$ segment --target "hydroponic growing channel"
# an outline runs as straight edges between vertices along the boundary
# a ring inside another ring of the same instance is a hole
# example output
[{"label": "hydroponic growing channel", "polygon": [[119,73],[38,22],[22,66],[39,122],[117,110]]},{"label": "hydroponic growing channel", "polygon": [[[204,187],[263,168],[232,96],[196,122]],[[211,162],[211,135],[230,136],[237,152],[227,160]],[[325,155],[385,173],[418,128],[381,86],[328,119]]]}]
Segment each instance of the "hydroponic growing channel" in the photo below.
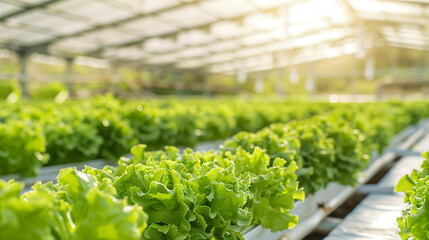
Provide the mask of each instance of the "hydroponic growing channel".
[{"label": "hydroponic growing channel", "polygon": [[[317,227],[321,221],[386,164],[393,161],[396,156],[392,146],[377,158],[377,152],[382,153],[395,133],[419,119],[410,116],[424,117],[426,113],[414,109],[412,104],[384,103],[380,104],[348,104],[335,106],[331,111],[301,120],[273,124],[255,133],[241,132],[228,139],[220,146],[219,151],[195,152],[190,149],[180,150],[174,147],[166,147],[164,151],[148,151],[146,145],[137,145],[131,148],[131,154],[121,157],[117,166],[86,167],[82,172],[70,167],[59,170],[58,183],[34,184],[33,189],[19,195],[24,185],[19,182],[3,182],[1,199],[4,203],[2,211],[7,213],[1,232],[5,238],[19,234],[36,239],[81,239],[88,236],[95,239],[111,236],[115,239],[259,239],[276,239],[280,237],[287,239],[300,239]],[[428,125],[427,121],[422,121],[413,129],[407,128],[391,142],[399,142],[399,149],[406,150],[422,136]],[[35,226],[22,234],[19,227],[28,225],[27,214],[32,216],[34,222],[40,218],[40,226]],[[393,113],[384,115],[383,119],[377,118],[378,109],[381,105]],[[108,232],[104,231],[106,227],[111,228]],[[35,210],[40,214],[32,215]],[[364,107],[366,112],[359,112]]]}]

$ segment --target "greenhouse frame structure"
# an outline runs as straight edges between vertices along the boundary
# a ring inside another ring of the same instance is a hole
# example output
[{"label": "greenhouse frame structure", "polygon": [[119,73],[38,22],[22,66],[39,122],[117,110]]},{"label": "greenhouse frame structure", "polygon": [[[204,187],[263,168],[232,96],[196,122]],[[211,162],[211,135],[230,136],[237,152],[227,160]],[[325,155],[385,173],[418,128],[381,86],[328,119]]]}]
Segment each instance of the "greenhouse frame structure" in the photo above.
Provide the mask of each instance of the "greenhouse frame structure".
[{"label": "greenhouse frame structure", "polygon": [[[247,73],[278,69],[278,79],[281,80],[284,73],[284,67],[305,63],[312,65],[317,60],[355,54],[357,61],[364,61],[368,69],[365,77],[373,78],[386,73],[370,70],[374,62],[372,49],[381,46],[388,46],[424,50],[428,49],[429,30],[427,26],[429,15],[429,2],[421,0],[256,0],[113,0],[0,0],[0,47],[16,52],[19,57],[20,70],[17,75],[25,96],[26,92],[28,57],[34,53],[49,55],[66,59],[67,67],[64,83],[71,83],[72,65],[74,61],[88,61],[94,64],[110,64],[113,68],[122,65],[131,65],[137,68],[156,69],[173,72],[192,71],[204,74],[223,73],[235,75],[239,81],[245,79]],[[313,66],[307,81],[309,86],[313,86],[316,73]],[[352,78],[365,75],[354,69]],[[5,74],[0,73],[0,79]]]}]

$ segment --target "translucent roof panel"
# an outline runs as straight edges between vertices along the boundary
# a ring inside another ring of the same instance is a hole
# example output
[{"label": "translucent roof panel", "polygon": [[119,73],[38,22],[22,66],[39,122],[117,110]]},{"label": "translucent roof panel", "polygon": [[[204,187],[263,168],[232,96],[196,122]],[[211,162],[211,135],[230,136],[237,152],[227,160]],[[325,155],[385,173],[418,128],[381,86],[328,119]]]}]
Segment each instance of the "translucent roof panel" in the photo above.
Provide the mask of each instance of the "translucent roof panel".
[{"label": "translucent roof panel", "polygon": [[[291,52],[299,52],[299,62],[355,52],[363,47],[358,48],[357,34],[365,42],[374,32],[389,43],[413,47],[427,46],[429,41],[429,6],[428,1],[418,0],[235,0],[66,0],[59,1],[41,0],[0,1],[0,16],[9,16],[0,21],[0,45],[5,48],[34,47],[29,49],[48,49],[50,54],[65,56],[81,55],[103,57],[112,61],[136,62],[144,64],[165,65],[181,68],[203,67],[228,70],[235,69],[246,63],[250,69],[260,69],[274,66],[273,55],[287,55]],[[358,28],[357,20],[362,24],[363,28]],[[371,43],[364,47],[372,47]]]},{"label": "translucent roof panel", "polygon": [[390,1],[386,0],[382,1],[372,0],[350,0],[351,5],[358,11],[358,15],[366,19],[381,20],[385,21],[402,22],[414,22],[418,24],[427,24],[427,16],[425,13],[426,6],[422,4],[418,1]]},{"label": "translucent roof panel", "polygon": [[206,32],[208,31],[198,30],[189,30],[191,31],[186,31],[179,34],[177,38],[179,43],[183,45],[196,45],[211,42],[216,39],[215,38],[214,36]]},{"label": "translucent roof panel", "polygon": [[169,54],[158,54],[154,56],[147,58],[147,61],[146,59],[145,63],[152,64],[167,64],[174,63],[178,58],[177,54],[173,53]]},{"label": "translucent roof panel", "polygon": [[239,44],[238,40],[231,40],[227,41],[217,41],[207,46],[211,52],[228,51],[231,51],[235,49],[239,48]]},{"label": "translucent roof panel", "polygon": [[260,65],[272,65],[274,61],[273,60],[273,56],[270,54],[266,54],[256,57],[252,57],[245,60],[244,63],[245,67],[248,68],[254,67]]},{"label": "translucent roof panel", "polygon": [[15,5],[10,4],[2,2],[0,2],[0,17],[16,11],[21,9],[21,8]]},{"label": "translucent roof panel", "polygon": [[[71,21],[71,20],[47,13],[42,10],[36,9],[31,11],[24,15],[19,15],[15,17],[10,18],[10,20],[15,22],[29,26],[33,26],[48,29],[54,33],[61,34],[67,34],[82,30],[88,27],[88,25],[82,22]],[[58,28],[59,25],[62,28]]]},{"label": "translucent roof panel", "polygon": [[317,31],[320,29],[325,29],[331,27],[331,22],[327,20],[322,20],[315,22],[312,24],[298,24],[290,26],[288,30],[288,34],[292,36],[296,36],[301,35],[305,33],[313,31]]},{"label": "translucent roof panel", "polygon": [[265,1],[257,0],[249,0],[259,8],[263,9],[267,9],[273,7],[281,6],[285,4],[290,3],[297,2],[297,0],[263,0]]},{"label": "translucent roof panel", "polygon": [[271,41],[272,41],[272,39],[269,35],[262,33],[258,34],[254,34],[246,37],[242,39],[242,44],[246,46],[250,46],[260,44],[267,43]]},{"label": "translucent roof panel", "polygon": [[130,30],[134,31],[136,35],[143,36],[153,36],[161,34],[164,34],[176,31],[178,30],[178,26],[170,25],[166,23],[161,19],[157,17],[147,17],[149,18],[144,18],[138,19],[122,24],[122,28],[130,29]]},{"label": "translucent roof panel", "polygon": [[336,57],[343,55],[352,54],[356,53],[356,44],[353,44],[353,39],[350,41],[343,41],[342,43],[334,45],[328,44],[322,44],[297,50],[293,56],[289,55],[287,56],[283,54],[279,56],[281,60],[278,64],[275,64],[274,59],[274,54],[262,54],[258,56],[250,57],[242,61],[233,60],[217,64],[212,64],[209,69],[209,72],[217,73],[218,72],[227,72],[231,74],[236,74],[239,69],[243,67],[246,72],[270,70],[276,67],[281,67],[292,64],[298,64],[306,62],[315,61],[320,59]]},{"label": "translucent roof panel", "polygon": [[290,13],[289,21],[292,23],[302,22],[309,21],[313,21],[317,19],[317,15],[311,7],[311,3],[309,2],[304,2],[297,4],[290,7]]},{"label": "translucent roof panel", "polygon": [[204,47],[190,47],[192,48],[187,48],[179,51],[178,54],[179,57],[182,58],[188,58],[199,57],[204,56],[208,54],[208,49]]},{"label": "translucent roof panel", "polygon": [[248,17],[244,19],[243,23],[245,27],[249,29],[254,31],[270,29],[274,28],[283,27],[285,26],[285,21],[282,19],[277,18],[274,14],[261,14],[257,13],[259,14],[253,14]]},{"label": "translucent roof panel", "polygon": [[382,3],[383,11],[384,13],[391,14],[409,15],[416,16],[422,16],[423,11],[422,10],[422,6],[414,4],[405,3],[397,2],[383,1]]},{"label": "translucent roof panel", "polygon": [[405,25],[400,25],[397,27],[399,35],[400,34],[402,34],[406,36],[422,36],[423,34],[423,29],[418,26],[414,25],[407,25],[403,24]]},{"label": "translucent roof panel", "polygon": [[104,2],[108,1],[99,1],[77,0],[70,0],[66,1],[62,1],[49,7],[51,9],[55,10],[59,10],[70,14],[79,16],[87,22],[87,23],[92,24],[112,23],[121,19],[133,16],[133,13],[120,8],[115,7]]},{"label": "translucent roof panel", "polygon": [[232,61],[234,58],[233,54],[229,53],[225,53],[221,54],[214,54],[210,56],[205,58],[204,61],[206,63],[216,63],[221,62]]},{"label": "translucent roof panel", "polygon": [[246,58],[265,53],[265,47],[256,47],[252,48],[245,48],[237,51],[235,56],[238,58]]},{"label": "translucent roof panel", "polygon": [[204,11],[199,9],[195,6],[188,6],[190,7],[185,7],[173,10],[163,13],[158,15],[167,23],[174,26],[175,25],[181,27],[190,27],[207,23],[214,21],[219,18],[212,15],[205,13]]},{"label": "translucent roof panel", "polygon": [[167,39],[169,38],[164,39],[156,38],[155,38],[147,40],[143,45],[143,47],[147,52],[156,53],[160,53],[168,51],[175,50],[182,48],[182,45],[173,39]]},{"label": "translucent roof panel", "polygon": [[[0,39],[3,39],[2,43],[3,42],[12,42],[12,44],[16,44],[18,43],[25,46],[28,45],[32,44],[36,44],[52,38],[54,36],[50,35],[36,32],[28,31],[18,28],[11,27],[4,25],[0,25]],[[4,41],[5,39],[9,41]]]},{"label": "translucent roof panel", "polygon": [[429,35],[417,26],[403,25],[395,28],[393,27],[386,27],[382,28],[380,32],[384,35],[387,42],[392,43],[398,43],[406,45],[415,46],[422,46],[424,47],[429,46]]},{"label": "translucent roof panel", "polygon": [[29,6],[42,3],[45,2],[49,1],[47,0],[15,0],[16,3],[21,4],[27,6]]},{"label": "translucent roof panel", "polygon": [[144,51],[144,49],[137,47],[125,47],[127,48],[113,49],[106,49],[103,53],[103,57],[108,59],[117,60],[137,60],[146,58],[150,56],[151,55]]},{"label": "translucent roof panel", "polygon": [[88,40],[83,37],[76,37],[72,38],[68,38],[57,42],[51,46],[52,50],[55,52],[63,53],[78,54],[83,54],[97,49],[98,45],[94,42],[86,41]]},{"label": "translucent roof panel", "polygon": [[229,38],[237,36],[242,34],[246,32],[247,31],[243,28],[242,28],[238,22],[226,21],[222,21],[212,25],[210,30],[212,34],[216,35],[219,38]]},{"label": "translucent roof panel", "polygon": [[209,71],[215,73],[231,73],[235,71],[236,71],[235,67],[230,63],[229,62],[224,64],[220,64],[212,65],[209,69]]},{"label": "translucent roof panel", "polygon": [[252,4],[245,0],[233,0],[235,1],[227,0],[208,0],[210,1],[205,1],[200,4],[201,9],[215,16],[222,18],[229,18],[233,17],[254,11],[257,9],[252,5]]},{"label": "translucent roof panel", "polygon": [[142,13],[149,13],[162,9],[173,6],[176,6],[180,4],[180,2],[175,0],[147,0],[141,1],[143,0],[111,0],[109,1],[114,2],[120,4],[127,9],[134,12],[134,11]]},{"label": "translucent roof panel", "polygon": [[184,60],[182,61],[181,61],[177,64],[176,65],[177,68],[183,68],[185,69],[202,67],[204,64],[204,63],[198,60]]},{"label": "translucent roof panel", "polygon": [[350,4],[358,11],[363,11],[376,13],[380,13],[382,10],[382,4],[380,1],[370,0],[349,0]]},{"label": "translucent roof panel", "polygon": [[87,42],[93,43],[97,45],[99,47],[107,46],[117,44],[127,41],[135,40],[139,38],[139,37],[132,33],[123,31],[119,28],[114,28],[116,29],[103,29],[101,30],[88,33],[81,36],[81,40]]}]

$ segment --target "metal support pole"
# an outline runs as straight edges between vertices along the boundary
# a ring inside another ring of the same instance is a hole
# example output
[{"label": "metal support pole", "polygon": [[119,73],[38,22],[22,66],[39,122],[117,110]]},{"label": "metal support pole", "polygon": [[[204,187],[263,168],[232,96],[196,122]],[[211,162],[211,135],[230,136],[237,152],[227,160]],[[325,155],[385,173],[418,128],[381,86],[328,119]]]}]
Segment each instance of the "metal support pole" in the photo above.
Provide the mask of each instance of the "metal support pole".
[{"label": "metal support pole", "polygon": [[356,40],[357,50],[354,63],[353,62],[352,80],[351,78],[350,90],[352,95],[352,99],[356,101],[357,87],[357,83],[359,76],[361,76],[359,69],[360,65],[360,62],[364,59],[367,54],[365,42],[366,39],[365,24],[362,19],[357,19],[356,28],[355,33],[356,31]]},{"label": "metal support pole", "polygon": [[309,67],[308,68],[307,78],[305,83],[305,87],[306,89],[309,93],[311,98],[315,97],[314,96],[315,91],[316,67],[316,61],[312,61],[308,63]]},{"label": "metal support pole", "polygon": [[19,75],[18,79],[21,89],[23,98],[27,98],[28,96],[27,82],[28,78],[27,70],[28,56],[28,52],[24,50],[22,50],[17,52],[19,59]]},{"label": "metal support pole", "polygon": [[209,76],[207,72],[208,71],[202,71],[201,75],[200,76],[202,80],[203,94],[203,95],[208,96],[210,96],[211,92],[209,90]]},{"label": "metal support pole", "polygon": [[274,55],[274,61],[276,69],[276,82],[274,91],[276,92],[279,97],[284,97],[284,91],[283,87],[284,79],[284,67],[282,67],[282,62],[279,55]]},{"label": "metal support pole", "polygon": [[372,52],[370,53],[372,54],[368,54],[365,59],[365,67],[364,72],[365,80],[373,80],[375,76],[375,67],[374,56]]},{"label": "metal support pole", "polygon": [[[428,71],[427,70],[429,69],[427,69],[429,65],[429,53],[428,55],[429,47],[429,43],[427,40],[425,43],[425,47],[423,53],[424,56],[423,57],[424,59],[422,69],[422,76],[425,78],[427,78]],[[429,26],[426,25],[424,28],[424,33],[425,35],[429,35]]]},{"label": "metal support pole", "polygon": [[66,58],[66,76],[65,81],[66,79],[66,84],[68,91],[70,95],[70,96],[74,96],[73,87],[73,58]]},{"label": "metal support pole", "polygon": [[351,77],[350,87],[350,91],[352,95],[352,99],[355,100],[357,92],[357,81],[359,74],[359,65],[360,59],[356,58],[355,58],[353,62],[352,79]]},{"label": "metal support pole", "polygon": [[398,54],[398,49],[397,47],[393,47],[390,51],[390,74],[392,75],[393,79],[397,78],[398,72]]},{"label": "metal support pole", "polygon": [[255,82],[254,91],[257,93],[262,93],[264,90],[264,76],[263,72],[261,72],[257,74],[257,77]]},{"label": "metal support pole", "polygon": [[241,61],[239,64],[239,66],[237,72],[237,85],[239,86],[247,81],[247,73],[244,63]]},{"label": "metal support pole", "polygon": [[117,91],[114,91],[118,88],[120,81],[120,77],[118,67],[117,65],[113,65],[111,68],[111,75],[112,81],[111,83],[110,90],[115,96],[117,95]]},{"label": "metal support pole", "polygon": [[377,101],[382,101],[383,99],[383,88],[382,84],[378,84],[376,90]]},{"label": "metal support pole", "polygon": [[296,85],[298,83],[299,79],[299,75],[298,70],[296,65],[290,65],[289,68],[289,80],[292,85]]},{"label": "metal support pole", "polygon": [[184,89],[182,79],[181,73],[176,71],[172,73],[173,75],[173,82],[175,83],[176,89],[176,93],[179,95],[183,95],[184,93]]},{"label": "metal support pole", "polygon": [[148,80],[148,84],[151,90],[152,91],[153,91],[154,85],[155,80],[153,72],[151,69],[147,69]]},{"label": "metal support pole", "polygon": [[[285,79],[285,57],[281,58],[279,54],[275,55],[274,54],[275,60],[275,62],[277,70],[277,88],[276,86],[277,93],[280,97],[284,97],[285,95],[284,83]],[[279,7],[278,13],[279,17],[283,20],[282,22],[283,24],[284,36],[286,39],[289,38],[290,22],[290,11],[289,6]]]}]

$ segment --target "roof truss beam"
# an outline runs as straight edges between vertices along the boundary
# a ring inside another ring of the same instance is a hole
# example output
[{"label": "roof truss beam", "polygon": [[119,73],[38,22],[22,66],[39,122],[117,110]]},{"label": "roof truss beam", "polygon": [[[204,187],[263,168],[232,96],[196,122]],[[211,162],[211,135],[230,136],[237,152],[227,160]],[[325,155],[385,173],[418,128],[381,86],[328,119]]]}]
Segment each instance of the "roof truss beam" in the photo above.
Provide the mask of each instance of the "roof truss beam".
[{"label": "roof truss beam", "polygon": [[147,17],[155,16],[159,14],[177,9],[188,6],[192,6],[204,1],[205,0],[195,0],[197,1],[183,3],[181,4],[175,5],[155,11],[148,13],[140,13],[133,16],[116,21],[112,23],[100,24],[74,33],[61,35],[54,38],[45,42],[38,44],[32,47],[43,45],[50,45],[61,40],[75,37],[101,30],[116,27],[129,22]]},{"label": "roof truss beam", "polygon": [[[330,29],[341,29],[349,25],[345,24],[338,24],[336,25],[331,25],[328,27],[323,29],[319,29],[307,32],[303,34],[298,35],[294,37],[288,36],[286,40],[282,40],[285,41],[293,41],[297,39],[308,37],[316,34],[322,31]],[[267,43],[263,43],[261,44],[257,44],[249,46],[240,46],[240,49],[230,50],[229,49],[212,52],[211,52],[207,55],[203,57],[193,58],[182,58],[179,60],[189,60],[205,58],[211,55],[212,54],[224,54],[228,52],[234,52],[238,50],[244,50],[258,48],[263,47],[268,45]],[[274,29],[270,29],[266,31],[263,31],[253,32],[238,36],[230,38],[226,38],[225,41],[229,41],[242,39],[244,37],[271,31]],[[202,47],[207,46],[213,43],[215,41],[211,41],[206,43],[194,45],[191,47]],[[138,59],[129,61],[119,61],[123,63],[126,62],[130,63],[135,62],[142,62],[143,57],[142,59]],[[168,51],[160,53],[161,54],[169,54],[177,52],[177,50],[172,50],[174,51]],[[281,40],[275,40],[277,42]]]},{"label": "roof truss beam", "polygon": [[0,22],[4,22],[8,20],[9,18],[17,16],[25,13],[35,9],[44,8],[52,4],[58,2],[63,1],[65,0],[50,0],[37,4],[23,7],[23,9],[16,11],[0,17]]},{"label": "roof truss beam", "polygon": [[[273,12],[277,12],[278,6],[270,8],[263,10],[259,10],[253,11],[235,16],[231,18],[218,20],[192,27],[184,28],[180,29],[176,31],[164,34],[161,34],[143,38],[138,40],[135,40],[119,44],[116,44],[102,47],[93,51],[86,53],[86,55],[92,56],[99,57],[102,52],[104,48],[118,48],[127,47],[135,45],[141,45],[146,41],[150,39],[157,38],[165,38],[177,36],[181,32],[192,30],[206,30],[211,26],[217,23],[224,21],[236,21],[240,22],[247,16],[256,13],[261,12],[266,13]],[[290,5],[298,1],[297,0],[286,4]]]}]

